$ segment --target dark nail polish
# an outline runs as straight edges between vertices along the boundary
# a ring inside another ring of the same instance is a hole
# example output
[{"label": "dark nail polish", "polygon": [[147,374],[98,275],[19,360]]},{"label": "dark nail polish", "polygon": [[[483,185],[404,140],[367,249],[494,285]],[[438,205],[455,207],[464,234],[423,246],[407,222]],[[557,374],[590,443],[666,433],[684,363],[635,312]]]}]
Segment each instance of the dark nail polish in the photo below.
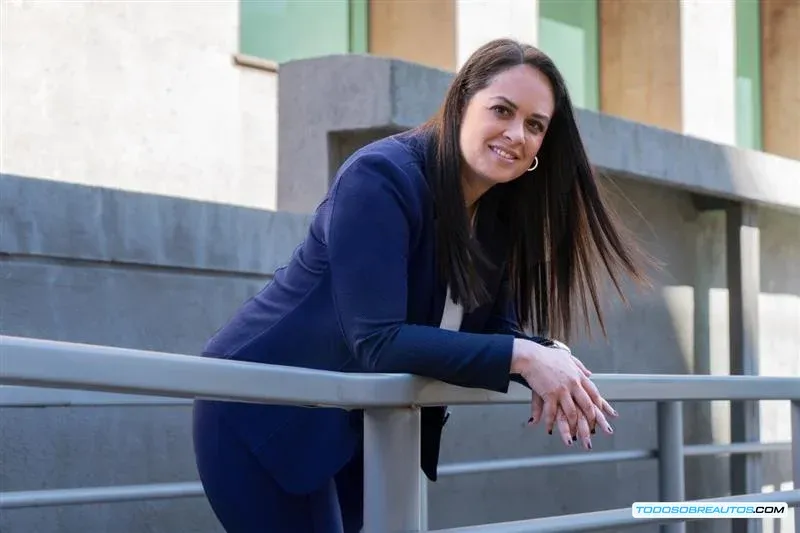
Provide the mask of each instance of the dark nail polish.
[{"label": "dark nail polish", "polygon": [[573,436],[572,439],[573,442],[577,441],[577,437],[575,436]]},{"label": "dark nail polish", "polygon": [[589,442],[587,443],[588,449],[592,450],[590,449],[592,449],[592,445],[591,442]]},{"label": "dark nail polish", "polygon": [[596,434],[596,430],[595,429],[591,429],[591,433],[592,435]]},{"label": "dark nail polish", "polygon": [[553,433],[552,429],[551,431],[550,429],[548,432],[549,435],[552,435]]},{"label": "dark nail polish", "polygon": [[532,417],[530,418],[529,418],[528,422],[529,424],[533,422],[534,420],[534,418]]}]

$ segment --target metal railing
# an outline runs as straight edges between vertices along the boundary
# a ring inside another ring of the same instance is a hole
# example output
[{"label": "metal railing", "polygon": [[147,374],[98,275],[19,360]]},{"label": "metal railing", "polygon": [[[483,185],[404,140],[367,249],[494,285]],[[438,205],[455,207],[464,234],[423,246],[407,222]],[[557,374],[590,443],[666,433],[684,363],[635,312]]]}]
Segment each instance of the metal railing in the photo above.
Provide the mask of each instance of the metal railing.
[{"label": "metal railing", "polygon": [[[119,395],[127,395],[132,405],[149,402],[142,396],[167,398],[172,400],[200,398],[260,403],[325,406],[364,410],[365,491],[364,533],[427,531],[423,477],[419,465],[419,407],[431,405],[528,404],[531,392],[514,383],[508,394],[456,387],[436,381],[405,375],[339,373],[108,347],[0,336],[0,384],[25,387],[9,387],[0,396],[0,405],[90,405],[98,403],[125,403]],[[800,377],[621,375],[597,375],[592,377],[605,397],[612,401],[656,401],[658,406],[658,449],[485,461],[440,466],[440,475],[447,476],[514,469],[627,460],[657,459],[659,466],[659,495],[661,501],[685,501],[683,463],[686,456],[760,453],[791,450],[794,490],[702,500],[784,502],[794,507],[800,505]],[[681,401],[709,401],[713,400],[790,400],[791,406],[792,441],[788,443],[736,443],[728,445],[684,446]],[[0,509],[203,496],[202,487],[196,482],[11,492],[0,493]],[[673,533],[685,531],[685,522],[634,518],[629,508],[441,530],[437,533],[548,533],[630,527],[649,522],[663,523],[662,530]],[[42,401],[22,392],[29,387],[110,393],[93,397],[54,394]],[[800,533],[800,520],[796,520],[795,531]]]}]

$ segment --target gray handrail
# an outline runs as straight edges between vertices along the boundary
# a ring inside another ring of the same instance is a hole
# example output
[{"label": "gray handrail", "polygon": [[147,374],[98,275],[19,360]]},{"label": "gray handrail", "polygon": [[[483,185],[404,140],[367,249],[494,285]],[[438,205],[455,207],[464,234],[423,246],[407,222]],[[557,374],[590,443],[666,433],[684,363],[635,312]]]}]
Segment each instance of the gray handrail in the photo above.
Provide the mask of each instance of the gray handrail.
[{"label": "gray handrail", "polygon": [[[513,382],[507,394],[454,386],[434,380],[402,374],[356,374],[206,358],[166,353],[7,336],[0,336],[0,384],[66,388],[179,398],[202,398],[262,403],[331,406],[351,408],[481,404],[517,404],[530,402],[530,390]],[[749,376],[598,374],[592,377],[605,398],[612,401],[746,400],[800,400],[800,378]]]},{"label": "gray handrail", "polygon": [[[410,375],[338,373],[173,354],[16,337],[0,336],[0,384],[191,399],[200,398],[263,403],[329,406],[365,409],[365,532],[425,531],[419,462],[419,411],[416,407],[433,405],[529,403],[530,390],[513,383],[508,395],[455,386]],[[657,455],[649,451],[613,452],[603,460],[630,460],[655,456],[659,462],[661,501],[682,501],[684,497],[682,467],[684,456],[720,453],[759,453],[787,446],[782,443],[739,443],[690,448],[683,444],[681,405],[682,400],[790,400],[792,404],[792,437],[793,477],[796,489],[800,482],[800,377],[669,375],[595,375],[593,379],[607,399],[614,401],[658,401],[659,447]],[[197,495],[200,486],[195,483],[0,493],[0,508],[98,501],[119,501],[142,498],[149,493],[160,499]],[[446,530],[439,533],[462,532],[585,531],[606,527],[629,527],[643,522],[630,516],[629,508],[601,512]],[[745,496],[751,501],[782,501],[796,506],[800,500],[800,490]],[[669,522],[661,528],[667,532],[685,532],[683,522]],[[500,463],[472,465],[473,471],[503,469],[506,465]],[[526,461],[533,467],[558,462],[558,458]],[[454,466],[449,474],[468,473],[471,468]]]}]

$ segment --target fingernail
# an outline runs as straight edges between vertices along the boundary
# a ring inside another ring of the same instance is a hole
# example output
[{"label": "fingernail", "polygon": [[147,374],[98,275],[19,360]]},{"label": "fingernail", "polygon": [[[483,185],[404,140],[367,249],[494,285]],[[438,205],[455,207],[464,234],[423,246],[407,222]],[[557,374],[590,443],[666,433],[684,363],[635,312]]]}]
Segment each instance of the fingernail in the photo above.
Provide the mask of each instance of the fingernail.
[{"label": "fingernail", "polygon": [[614,430],[613,429],[610,425],[606,424],[606,430],[609,434],[613,434]]},{"label": "fingernail", "polygon": [[592,445],[591,441],[587,441],[587,446],[590,451],[592,449]]},{"label": "fingernail", "polygon": [[591,433],[592,435],[596,434],[596,430],[595,429],[591,429]]},{"label": "fingernail", "polygon": [[577,437],[575,436],[573,436],[572,439],[573,442],[577,441]]},{"label": "fingernail", "polygon": [[612,414],[615,416],[619,416],[617,411],[616,410],[612,408]]},{"label": "fingernail", "polygon": [[552,429],[551,431],[550,429],[548,432],[549,435],[552,435],[553,433]]},{"label": "fingernail", "polygon": [[532,418],[529,418],[528,423],[529,424],[533,423],[534,421],[534,417],[530,417]]},{"label": "fingernail", "polygon": [[568,438],[567,437],[566,441],[565,441],[567,446],[571,446],[573,445],[573,441]]}]

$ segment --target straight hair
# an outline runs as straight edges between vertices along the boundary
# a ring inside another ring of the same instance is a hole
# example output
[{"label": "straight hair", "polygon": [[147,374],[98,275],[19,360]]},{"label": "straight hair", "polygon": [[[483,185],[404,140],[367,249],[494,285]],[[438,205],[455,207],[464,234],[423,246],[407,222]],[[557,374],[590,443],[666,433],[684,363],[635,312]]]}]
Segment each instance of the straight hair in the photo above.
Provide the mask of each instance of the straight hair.
[{"label": "straight hair", "polygon": [[470,311],[492,299],[480,278],[478,264],[483,262],[492,267],[476,239],[472,237],[461,179],[464,164],[459,139],[460,128],[466,107],[475,93],[487,87],[499,73],[520,65],[527,65],[545,74],[554,90],[555,109],[538,154],[539,167],[510,182],[493,186],[483,197],[491,196],[497,207],[496,215],[502,224],[507,251],[504,266],[508,281],[508,290],[519,325],[538,334],[569,340],[572,331],[574,306],[579,306],[587,328],[591,330],[590,306],[606,336],[598,288],[598,267],[603,266],[623,302],[627,302],[620,283],[620,276],[625,273],[641,285],[650,285],[642,268],[654,262],[637,245],[607,204],[599,188],[597,172],[590,163],[576,123],[573,107],[564,79],[552,60],[537,48],[508,39],[496,39],[476,50],[456,75],[437,114],[419,128],[432,134],[428,178],[436,206],[437,264],[442,277],[450,286],[454,300]]}]

